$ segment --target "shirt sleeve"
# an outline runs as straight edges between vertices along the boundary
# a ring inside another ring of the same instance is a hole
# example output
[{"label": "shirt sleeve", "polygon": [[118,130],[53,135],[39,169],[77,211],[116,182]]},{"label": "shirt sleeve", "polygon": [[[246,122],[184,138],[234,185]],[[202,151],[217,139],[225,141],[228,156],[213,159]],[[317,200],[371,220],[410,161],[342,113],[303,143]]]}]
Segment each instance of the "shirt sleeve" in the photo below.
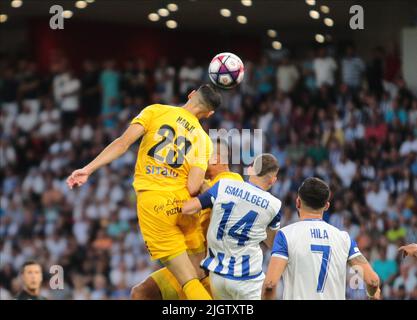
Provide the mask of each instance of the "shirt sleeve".
[{"label": "shirt sleeve", "polygon": [[279,211],[273,218],[269,224],[269,226],[268,224],[269,229],[274,230],[278,230],[280,228],[281,212]]},{"label": "shirt sleeve", "polygon": [[286,238],[283,232],[279,230],[274,240],[274,242],[271,254],[272,256],[279,257],[284,259],[288,259],[289,255],[288,254],[288,247]]},{"label": "shirt sleeve", "polygon": [[139,124],[143,126],[145,130],[145,132],[148,131],[149,126],[151,123],[153,116],[153,112],[155,108],[153,105],[152,105],[145,108],[132,120],[130,124]]},{"label": "shirt sleeve", "polygon": [[198,198],[200,202],[201,203],[202,209],[211,208],[212,208],[215,201],[217,197],[218,192],[219,182],[216,183],[216,184],[212,186],[212,187],[202,194],[198,196]]},{"label": "shirt sleeve", "polygon": [[349,252],[348,256],[348,260],[350,260],[362,254],[359,249],[357,245],[356,241],[349,236],[350,244]]}]

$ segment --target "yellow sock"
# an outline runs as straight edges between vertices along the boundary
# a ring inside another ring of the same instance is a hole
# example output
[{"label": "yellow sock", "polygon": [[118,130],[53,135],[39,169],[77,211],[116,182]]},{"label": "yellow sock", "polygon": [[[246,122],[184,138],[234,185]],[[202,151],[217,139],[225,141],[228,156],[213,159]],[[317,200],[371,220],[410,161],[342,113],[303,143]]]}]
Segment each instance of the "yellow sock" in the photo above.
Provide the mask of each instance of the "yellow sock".
[{"label": "yellow sock", "polygon": [[212,298],[211,297],[202,284],[198,279],[193,279],[189,281],[183,286],[183,290],[188,300],[212,300]]},{"label": "yellow sock", "polygon": [[200,280],[200,281],[208,293],[212,296],[212,294],[210,284],[209,276],[208,276],[204,278]]}]

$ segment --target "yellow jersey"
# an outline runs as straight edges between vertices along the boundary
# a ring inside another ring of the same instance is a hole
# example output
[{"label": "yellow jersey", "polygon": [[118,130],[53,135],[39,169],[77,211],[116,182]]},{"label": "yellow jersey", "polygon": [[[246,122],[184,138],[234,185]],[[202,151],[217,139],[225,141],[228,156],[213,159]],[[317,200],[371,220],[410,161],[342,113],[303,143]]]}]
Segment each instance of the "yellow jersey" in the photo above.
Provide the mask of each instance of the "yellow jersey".
[{"label": "yellow jersey", "polygon": [[201,126],[197,117],[184,108],[158,104],[154,104],[143,109],[131,122],[131,124],[139,124],[143,126],[145,130],[138,152],[138,157],[136,162],[133,186],[136,191],[143,191],[147,190],[160,191],[173,191],[186,188],[187,180],[190,169],[194,166],[206,170],[213,148],[212,142],[208,135]]}]

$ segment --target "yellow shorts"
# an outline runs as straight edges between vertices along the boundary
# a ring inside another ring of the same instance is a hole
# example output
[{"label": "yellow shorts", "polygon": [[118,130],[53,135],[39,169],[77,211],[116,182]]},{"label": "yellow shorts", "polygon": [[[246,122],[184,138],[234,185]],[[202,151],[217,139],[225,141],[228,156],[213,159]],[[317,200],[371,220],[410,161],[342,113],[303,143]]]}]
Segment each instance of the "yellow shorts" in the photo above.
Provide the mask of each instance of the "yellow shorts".
[{"label": "yellow shorts", "polygon": [[172,273],[165,267],[164,267],[151,274],[152,279],[153,279],[159,288],[160,292],[161,292],[162,300],[187,300],[186,296],[182,289],[180,285]]},{"label": "yellow shorts", "polygon": [[186,188],[178,191],[145,191],[137,192],[137,211],[140,229],[152,260],[167,258],[178,255],[186,251],[190,254],[203,252],[205,248],[204,244],[205,238],[200,224],[198,215],[189,216],[181,215],[181,210],[183,202],[191,198]]}]

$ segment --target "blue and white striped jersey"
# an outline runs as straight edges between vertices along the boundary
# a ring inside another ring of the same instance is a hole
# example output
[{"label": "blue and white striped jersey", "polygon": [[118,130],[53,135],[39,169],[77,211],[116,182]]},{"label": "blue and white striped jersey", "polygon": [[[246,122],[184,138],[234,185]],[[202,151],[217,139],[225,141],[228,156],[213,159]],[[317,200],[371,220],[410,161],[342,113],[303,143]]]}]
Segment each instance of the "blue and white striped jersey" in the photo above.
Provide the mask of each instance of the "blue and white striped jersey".
[{"label": "blue and white striped jersey", "polygon": [[208,251],[206,258],[202,261],[201,266],[206,269],[229,279],[246,280],[256,278],[262,275],[263,253],[259,244],[266,239],[267,235],[266,231],[268,227],[274,231],[280,227],[280,215],[281,201],[262,189],[248,182],[243,182],[226,179],[222,179],[198,198],[203,208],[212,207],[211,219],[207,235]]},{"label": "blue and white striped jersey", "polygon": [[361,255],[355,241],[351,239],[348,233],[340,230],[320,219],[305,219],[282,228],[276,235],[271,255],[289,260],[283,275],[284,288],[283,299],[288,300],[300,299],[305,300],[345,300],[346,284],[347,261]]}]

